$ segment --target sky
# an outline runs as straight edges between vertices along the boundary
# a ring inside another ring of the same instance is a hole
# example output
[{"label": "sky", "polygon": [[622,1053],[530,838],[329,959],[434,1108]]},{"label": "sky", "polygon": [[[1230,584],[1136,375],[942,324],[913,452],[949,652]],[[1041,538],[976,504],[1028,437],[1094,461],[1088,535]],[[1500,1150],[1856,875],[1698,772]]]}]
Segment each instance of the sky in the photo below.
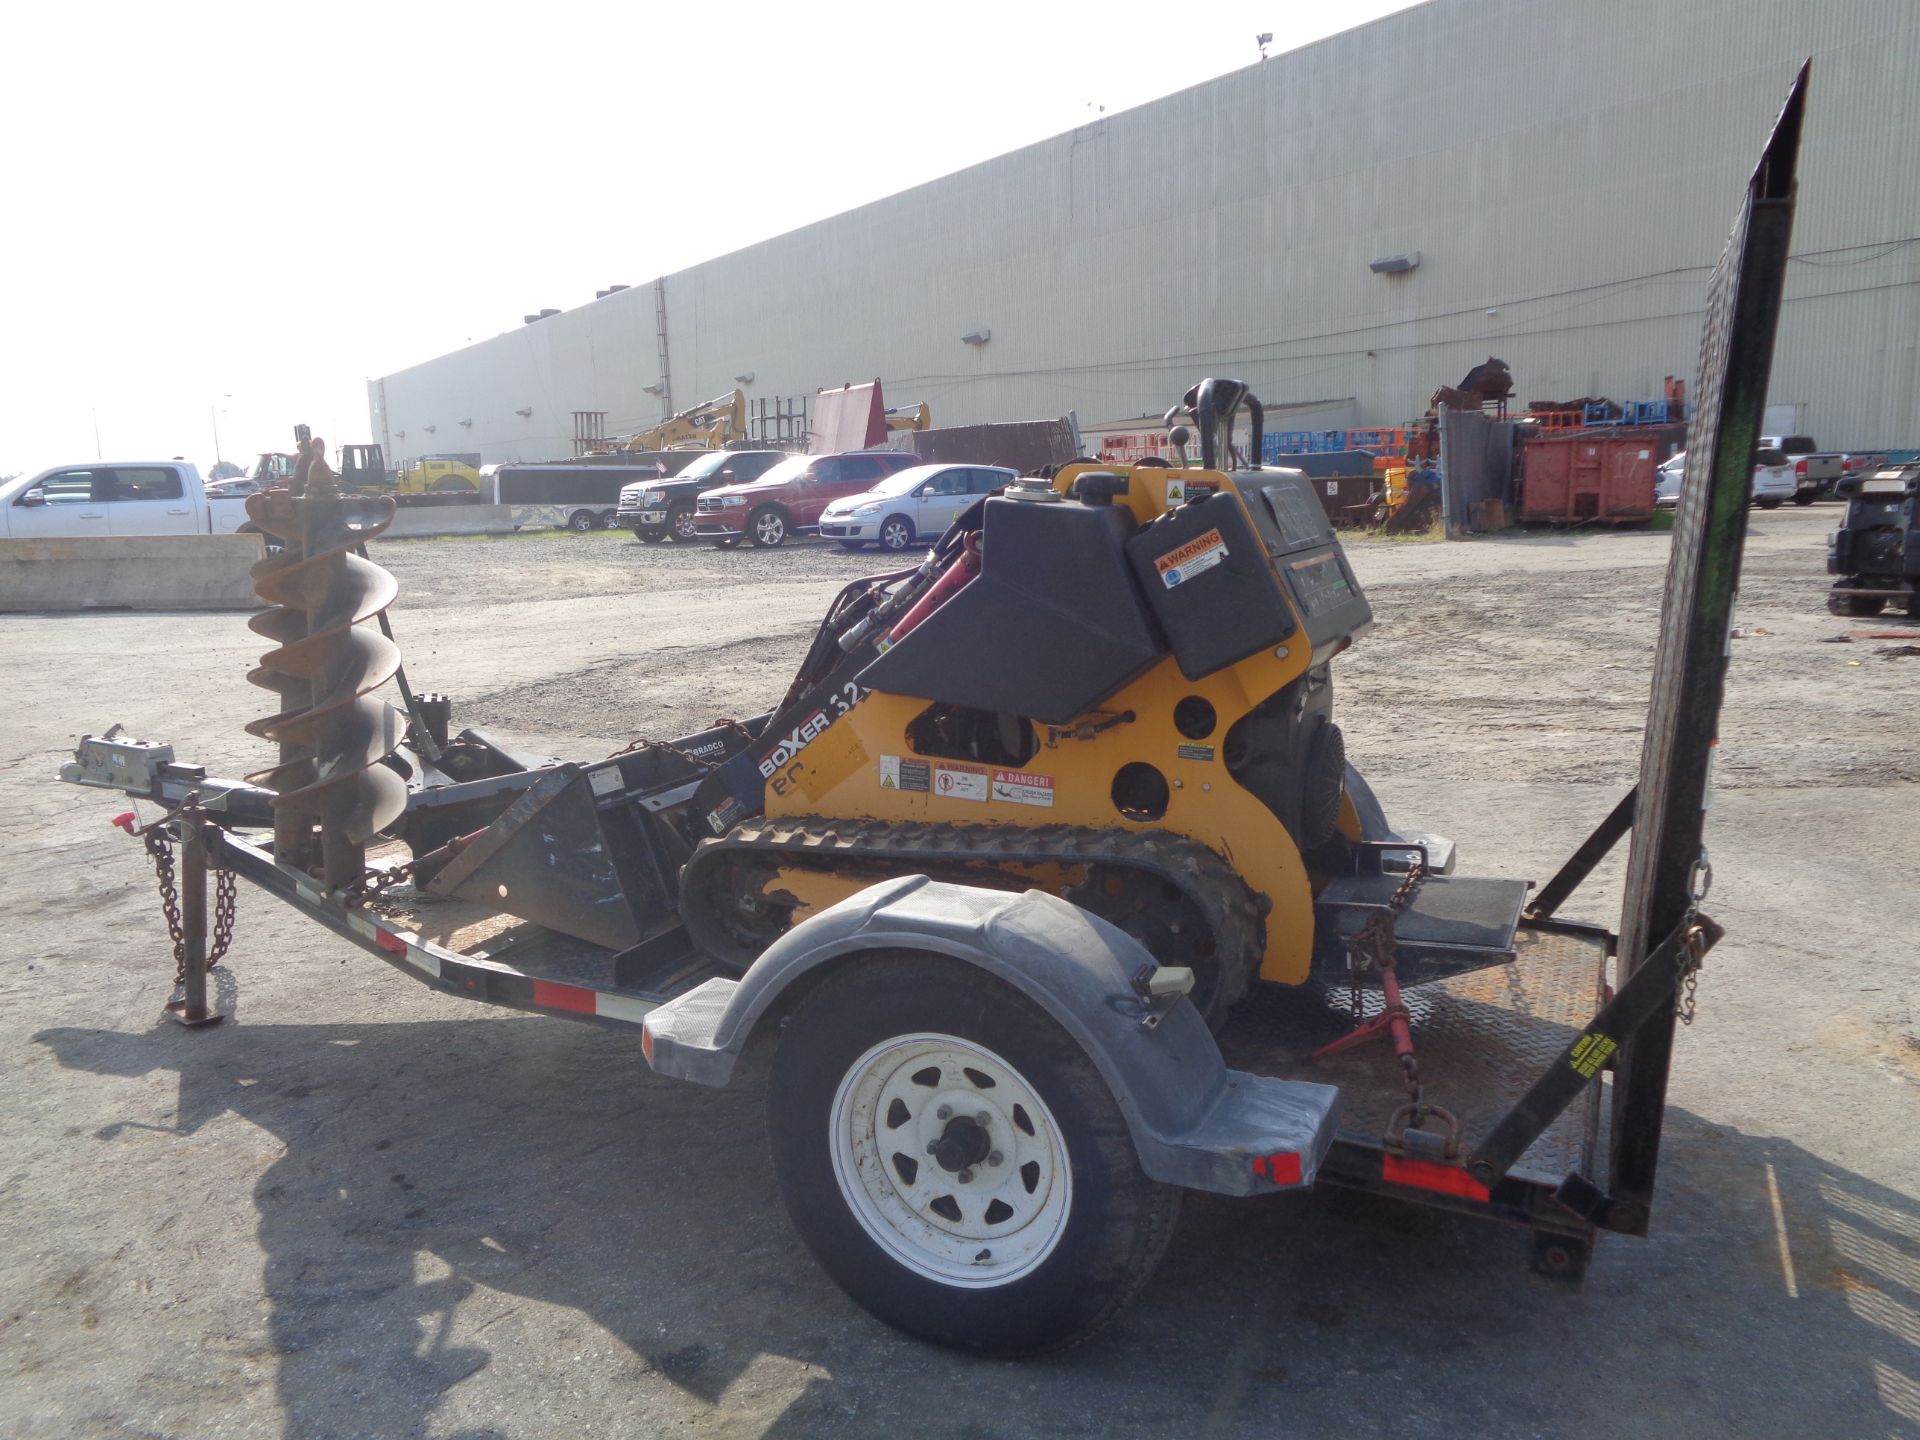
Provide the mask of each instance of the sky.
[{"label": "sky", "polygon": [[1256,34],[1272,32],[1271,55],[1404,8],[1410,0],[1230,1],[1193,10],[1162,5],[914,4],[515,3],[101,3],[12,7],[0,25],[0,185],[4,342],[0,344],[0,476],[91,458],[216,460],[288,448],[296,421],[339,444],[370,439],[365,381],[520,325],[524,313],[580,305],[611,283],[638,284],[1259,61]]}]

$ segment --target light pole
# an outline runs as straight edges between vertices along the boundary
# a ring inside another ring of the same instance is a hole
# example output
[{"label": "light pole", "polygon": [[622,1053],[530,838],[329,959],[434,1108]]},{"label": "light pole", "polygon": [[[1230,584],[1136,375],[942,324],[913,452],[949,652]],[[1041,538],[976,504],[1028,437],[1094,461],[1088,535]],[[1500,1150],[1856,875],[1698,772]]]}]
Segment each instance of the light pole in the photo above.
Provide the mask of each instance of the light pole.
[{"label": "light pole", "polygon": [[[209,406],[215,452],[215,462],[216,468],[223,463],[218,427],[217,410],[217,401],[210,402]],[[218,398],[232,398],[231,394],[225,394]]]}]

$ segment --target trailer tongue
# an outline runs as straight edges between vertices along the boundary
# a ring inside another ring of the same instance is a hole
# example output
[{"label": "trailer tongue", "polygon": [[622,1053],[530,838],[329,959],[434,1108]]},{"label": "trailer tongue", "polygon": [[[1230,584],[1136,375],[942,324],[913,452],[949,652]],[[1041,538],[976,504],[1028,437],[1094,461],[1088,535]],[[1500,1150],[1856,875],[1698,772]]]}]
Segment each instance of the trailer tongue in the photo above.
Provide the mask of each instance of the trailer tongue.
[{"label": "trailer tongue", "polygon": [[[368,627],[393,598],[390,578],[354,552],[391,511],[334,493],[317,442],[306,442],[293,488],[255,497],[254,519],[286,544],[256,572],[273,650],[252,678],[280,696],[280,711],[252,728],[281,747],[262,784],[221,780],[118,732],[84,738],[60,777],[163,806],[147,828],[175,941],[182,1021],[211,1023],[205,983],[231,929],[232,876],[246,879],[420,981],[485,1002],[635,1028],[653,1070],[699,1084],[726,1085],[752,1036],[776,1035],[768,1107],[776,1174],[795,1225],[837,1281],[878,1316],[928,1339],[994,1354],[1034,1354],[1080,1341],[1127,1303],[1164,1251],[1182,1188],[1247,1196],[1329,1182],[1523,1225],[1543,1273],[1577,1280],[1598,1232],[1644,1233],[1649,1225],[1675,1025],[1690,1018],[1699,964],[1722,932],[1701,910],[1711,876],[1702,834],[1752,470],[1784,274],[1806,77],[1803,69],[1771,134],[1712,282],[1688,448],[1707,476],[1682,492],[1665,592],[1639,783],[1516,918],[1506,882],[1455,880],[1445,842],[1391,832],[1362,783],[1323,754],[1302,764],[1316,784],[1271,800],[1296,838],[1326,823],[1308,858],[1353,867],[1320,885],[1311,907],[1350,988],[1260,986],[1215,1041],[1195,998],[1224,1020],[1236,955],[1291,983],[1293,957],[1217,851],[1179,832],[1025,825],[847,827],[774,811],[740,840],[744,772],[818,796],[871,758],[843,717],[866,699],[859,676],[912,673],[910,634],[947,623],[921,601],[979,583],[978,529],[956,528],[922,567],[848,587],[779,711],[581,765],[517,755],[476,730],[449,734],[444,697],[409,695],[407,723],[369,694],[397,669],[398,651]],[[1285,480],[1210,468],[1226,447],[1245,388],[1210,380],[1190,395],[1214,487],[1171,516],[1141,573],[1168,593],[1211,570],[1264,585],[1263,544],[1309,651],[1335,650],[1366,610],[1337,550],[1289,526]],[[1135,536],[1133,521],[1064,507],[1132,504],[1144,536],[1163,517],[1115,474],[1090,474],[1076,499],[1025,497],[1062,534]],[[961,794],[1051,809],[1055,778],[1030,757],[945,770]],[[1611,847],[1632,835],[1619,936],[1557,913]],[[1048,743],[1091,746],[1137,717],[1086,702]],[[1012,745],[1017,730],[945,716],[936,744]],[[928,763],[879,756],[881,789],[929,785]],[[1256,490],[1278,528],[1270,540],[1229,528]],[[924,856],[927,874],[889,875],[879,835]],[[718,866],[736,867],[689,912],[681,886]],[[1170,963],[1167,946],[1199,925],[1192,964]],[[1114,805],[1168,804],[1115,779]],[[1146,888],[1162,897],[1144,926],[1128,897]],[[1215,668],[1187,653],[1179,662],[1197,689]],[[787,908],[775,926],[756,907],[770,894]],[[711,937],[764,941],[743,957]]]}]

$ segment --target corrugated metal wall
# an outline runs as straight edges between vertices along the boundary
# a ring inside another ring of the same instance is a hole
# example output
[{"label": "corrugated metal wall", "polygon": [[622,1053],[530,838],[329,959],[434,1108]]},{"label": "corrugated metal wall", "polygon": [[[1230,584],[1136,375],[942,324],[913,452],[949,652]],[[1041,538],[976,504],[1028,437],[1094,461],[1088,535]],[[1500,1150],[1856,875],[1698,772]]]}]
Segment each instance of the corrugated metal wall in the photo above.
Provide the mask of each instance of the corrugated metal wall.
[{"label": "corrugated metal wall", "polygon": [[[1522,399],[1659,397],[1663,376],[1692,374],[1706,277],[1766,127],[1800,58],[1815,56],[1800,205],[1771,398],[1798,406],[1801,426],[1832,446],[1920,445],[1920,37],[1920,2],[1902,0],[1440,0],[666,278],[673,397],[681,407],[732,388],[734,375],[753,372],[753,395],[793,394],[881,375],[892,402],[930,400],[940,426],[1078,412],[1084,419],[1158,413],[1202,373],[1236,374],[1271,403],[1352,394],[1359,424],[1396,424],[1489,354],[1511,362]],[[374,382],[374,428],[399,455],[477,447],[492,460],[568,453],[572,410],[607,410],[610,432],[657,420],[654,288],[646,284]],[[1418,250],[1420,266],[1403,275],[1373,275],[1370,258]]]}]

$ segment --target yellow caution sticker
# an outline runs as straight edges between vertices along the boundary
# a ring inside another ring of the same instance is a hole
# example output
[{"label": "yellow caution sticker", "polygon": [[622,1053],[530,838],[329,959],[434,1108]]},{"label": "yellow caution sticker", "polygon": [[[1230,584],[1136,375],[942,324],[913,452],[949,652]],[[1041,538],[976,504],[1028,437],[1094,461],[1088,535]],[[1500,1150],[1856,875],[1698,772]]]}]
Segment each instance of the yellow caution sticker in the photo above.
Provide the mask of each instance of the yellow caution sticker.
[{"label": "yellow caution sticker", "polygon": [[1618,1050],[1618,1043],[1607,1035],[1595,1032],[1582,1035],[1572,1048],[1569,1059],[1573,1069],[1584,1078],[1592,1078]]}]

